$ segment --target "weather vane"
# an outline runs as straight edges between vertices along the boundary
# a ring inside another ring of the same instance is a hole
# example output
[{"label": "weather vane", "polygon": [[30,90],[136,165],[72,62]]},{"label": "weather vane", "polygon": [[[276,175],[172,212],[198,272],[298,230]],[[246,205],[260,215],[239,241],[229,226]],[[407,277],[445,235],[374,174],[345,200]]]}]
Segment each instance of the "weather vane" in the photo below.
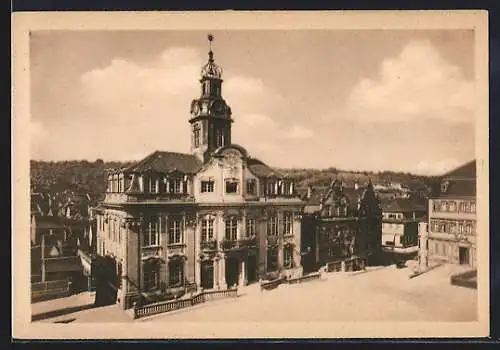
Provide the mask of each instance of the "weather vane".
[{"label": "weather vane", "polygon": [[211,44],[214,39],[214,38],[213,34],[209,33],[208,36],[208,37],[210,48],[211,51]]}]

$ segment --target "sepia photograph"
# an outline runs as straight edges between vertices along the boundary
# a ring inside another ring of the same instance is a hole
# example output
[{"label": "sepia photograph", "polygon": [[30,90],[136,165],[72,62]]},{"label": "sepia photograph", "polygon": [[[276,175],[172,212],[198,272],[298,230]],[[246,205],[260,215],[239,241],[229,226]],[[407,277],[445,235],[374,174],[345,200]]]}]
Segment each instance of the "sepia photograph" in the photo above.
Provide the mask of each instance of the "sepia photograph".
[{"label": "sepia photograph", "polygon": [[212,338],[461,337],[486,336],[489,331],[488,65],[487,12],[478,11],[228,12],[204,13],[16,13],[13,18],[13,260],[14,336],[29,338]]}]

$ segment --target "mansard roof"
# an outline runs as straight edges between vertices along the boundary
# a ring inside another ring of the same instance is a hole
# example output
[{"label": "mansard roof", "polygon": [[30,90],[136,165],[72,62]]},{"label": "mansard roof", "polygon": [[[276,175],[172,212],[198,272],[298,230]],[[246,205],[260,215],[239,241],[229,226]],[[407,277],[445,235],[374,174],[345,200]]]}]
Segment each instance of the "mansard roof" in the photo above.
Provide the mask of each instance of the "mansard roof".
[{"label": "mansard roof", "polygon": [[162,173],[179,172],[186,174],[193,174],[197,172],[201,169],[202,163],[195,155],[172,152],[156,151],[126,169],[129,172],[136,172],[140,173],[150,171]]},{"label": "mansard roof", "polygon": [[451,179],[452,178],[459,178],[463,179],[466,178],[471,179],[475,179],[476,177],[476,160],[473,160],[459,167],[454,169],[443,175],[443,178]]},{"label": "mansard roof", "polygon": [[441,198],[462,197],[476,197],[476,160],[473,160],[447,173],[442,176],[441,191],[437,197]]},{"label": "mansard roof", "polygon": [[476,181],[467,179],[454,179],[449,181],[445,180],[447,183],[447,187],[445,191],[441,190],[440,194],[437,196],[440,198],[465,197],[476,197]]},{"label": "mansard roof", "polygon": [[426,207],[425,202],[413,199],[407,199],[399,198],[401,199],[383,200],[381,202],[381,207],[384,212],[405,212],[422,211],[426,211]]},{"label": "mansard roof", "polygon": [[261,178],[270,177],[282,178],[285,177],[282,173],[270,167],[258,159],[249,157],[247,159],[247,164],[252,173]]}]

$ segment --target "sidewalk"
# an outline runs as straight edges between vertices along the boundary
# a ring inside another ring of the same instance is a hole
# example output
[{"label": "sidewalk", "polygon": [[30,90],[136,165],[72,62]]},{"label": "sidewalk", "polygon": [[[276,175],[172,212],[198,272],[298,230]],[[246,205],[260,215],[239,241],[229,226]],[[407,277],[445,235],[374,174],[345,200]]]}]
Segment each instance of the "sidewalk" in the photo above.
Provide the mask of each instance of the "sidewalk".
[{"label": "sidewalk", "polygon": [[35,321],[69,314],[94,307],[94,295],[87,292],[83,292],[67,297],[44,301],[31,304],[32,321]]}]

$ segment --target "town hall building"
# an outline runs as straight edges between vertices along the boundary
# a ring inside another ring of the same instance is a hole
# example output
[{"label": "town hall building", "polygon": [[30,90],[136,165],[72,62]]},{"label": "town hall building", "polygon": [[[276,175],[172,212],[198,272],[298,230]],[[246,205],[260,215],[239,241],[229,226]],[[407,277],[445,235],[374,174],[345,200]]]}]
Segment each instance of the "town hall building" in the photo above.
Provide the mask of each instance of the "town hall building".
[{"label": "town hall building", "polygon": [[[113,282],[120,302],[125,309],[132,307],[134,302],[147,302],[180,296],[188,291],[231,288],[256,281],[270,273],[292,276],[301,275],[301,221],[305,204],[299,196],[291,179],[249,155],[243,147],[232,143],[231,127],[233,122],[232,110],[222,96],[222,70],[214,61],[213,53],[210,47],[207,63],[201,69],[200,96],[192,101],[190,108],[191,153],[181,153],[156,151],[128,168],[109,170],[106,197],[95,209],[97,224],[96,250],[99,257],[104,257],[116,266],[116,274]],[[210,44],[214,37],[209,36]]]}]

